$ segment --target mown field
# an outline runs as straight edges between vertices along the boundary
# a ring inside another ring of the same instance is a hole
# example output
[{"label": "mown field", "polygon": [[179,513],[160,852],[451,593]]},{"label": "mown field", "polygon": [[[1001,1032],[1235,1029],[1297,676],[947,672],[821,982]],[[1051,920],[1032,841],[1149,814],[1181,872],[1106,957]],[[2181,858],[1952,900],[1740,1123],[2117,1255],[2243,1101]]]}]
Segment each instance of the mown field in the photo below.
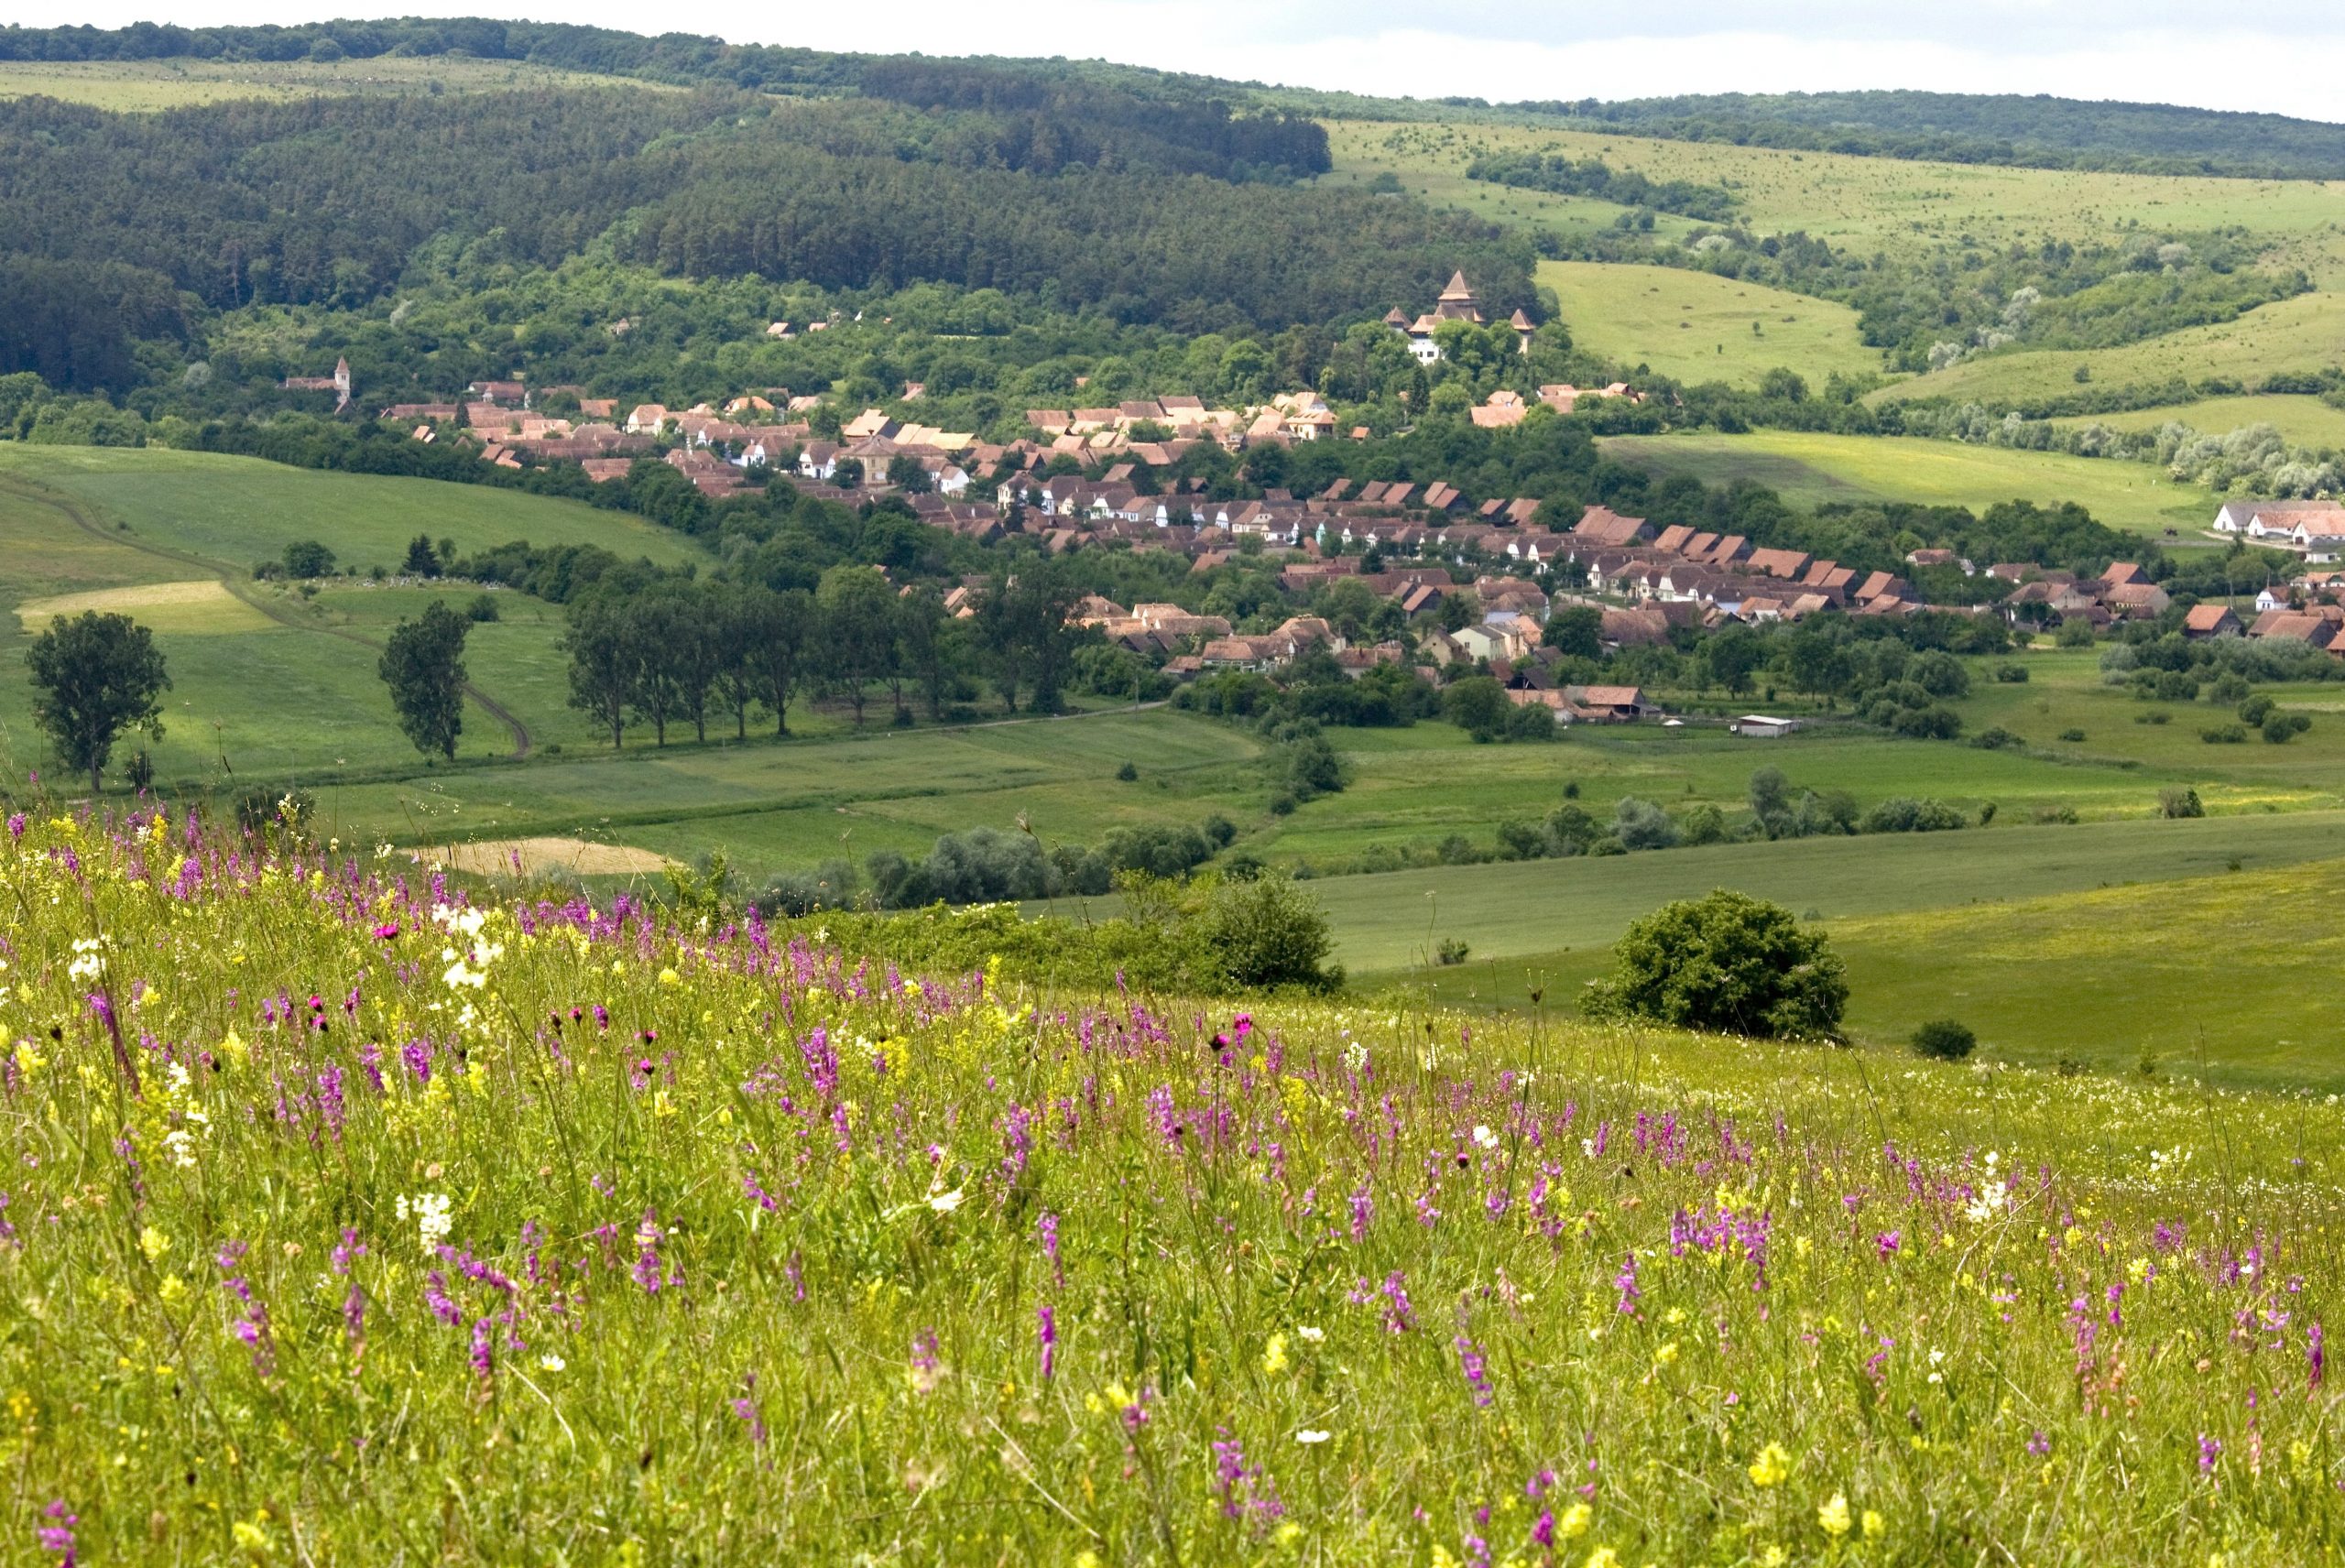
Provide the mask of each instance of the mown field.
[{"label": "mown field", "polygon": [[1881,373],[1881,355],[1862,344],[1856,312],[1844,305],[1685,269],[1598,263],[1542,261],[1536,280],[1554,289],[1577,345],[1626,365],[1646,365],[1658,373],[1690,384],[1714,380],[1754,387],[1769,369],[1790,368],[1818,390],[1833,373],[1855,378]]},{"label": "mown field", "polygon": [[450,55],[426,59],[383,57],[363,60],[234,61],[185,59],[103,61],[0,61],[0,99],[40,95],[119,113],[147,113],[228,100],[289,100],[329,95],[567,89],[612,83],[612,78],[549,70],[525,63]]},{"label": "mown field", "polygon": [[1740,435],[1696,432],[1604,438],[1603,449],[1615,459],[1692,474],[1713,485],[1741,479],[1765,485],[1799,505],[1894,499],[1981,509],[2002,500],[2023,499],[2047,505],[2074,500],[2109,526],[2155,538],[2174,529],[2186,543],[2210,523],[2219,501],[2200,486],[2174,481],[2154,465],[1917,439],[1850,436],[1785,430],[1759,430]]},{"label": "mown field", "polygon": [[901,975],[792,933],[571,907],[448,907],[405,865],[294,860],[187,839],[176,822],[58,821],[0,840],[0,886],[11,902],[10,1066],[0,1116],[13,1155],[0,1266],[27,1306],[0,1341],[18,1532],[45,1562],[515,1560],[719,1564],[828,1559],[1142,1563],[2193,1562],[2266,1568],[2317,1560],[2345,1521],[2322,1325],[2339,1294],[2339,1129],[2299,1100],[1413,1007],[1032,989],[976,957]]}]

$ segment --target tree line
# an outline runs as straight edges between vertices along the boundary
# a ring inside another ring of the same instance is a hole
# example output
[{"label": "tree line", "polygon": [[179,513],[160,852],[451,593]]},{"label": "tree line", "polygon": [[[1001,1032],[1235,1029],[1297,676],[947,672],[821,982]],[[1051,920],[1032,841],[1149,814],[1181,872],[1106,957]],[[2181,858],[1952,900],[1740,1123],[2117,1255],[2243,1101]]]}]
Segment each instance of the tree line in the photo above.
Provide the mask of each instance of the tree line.
[{"label": "tree line", "polygon": [[980,594],[973,616],[954,617],[932,584],[900,588],[875,567],[841,564],[824,572],[813,591],[725,581],[661,580],[634,592],[600,585],[572,602],[563,646],[569,659],[570,704],[591,717],[620,746],[629,724],[648,725],[661,746],[671,726],[690,725],[696,740],[730,719],[736,737],[746,737],[753,712],[787,735],[791,703],[811,696],[840,702],[862,727],[875,697],[884,701],[895,724],[911,724],[915,704],[935,722],[975,697],[978,674],[988,680],[1009,712],[1052,713],[1059,708],[1083,634],[1066,623],[1080,593],[1071,576],[1041,561],[1032,569],[998,577]]}]

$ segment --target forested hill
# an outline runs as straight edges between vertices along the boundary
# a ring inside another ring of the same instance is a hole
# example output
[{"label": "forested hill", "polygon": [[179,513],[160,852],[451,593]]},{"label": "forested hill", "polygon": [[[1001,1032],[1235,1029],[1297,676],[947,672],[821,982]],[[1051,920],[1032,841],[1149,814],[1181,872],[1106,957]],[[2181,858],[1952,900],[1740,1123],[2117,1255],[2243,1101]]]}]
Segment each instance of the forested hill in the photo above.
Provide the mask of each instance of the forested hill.
[{"label": "forested hill", "polygon": [[228,103],[147,114],[119,114],[35,97],[0,103],[0,368],[35,368],[62,386],[121,386],[130,340],[168,330],[174,291],[213,310],[272,303],[355,308],[390,293],[419,259],[486,243],[516,265],[554,266],[595,245],[677,277],[791,278],[834,289],[898,289],[919,280],[1001,290],[1061,308],[1192,332],[1342,321],[1429,299],[1452,271],[1464,267],[1500,313],[1533,303],[1530,246],[1476,219],[1385,196],[1296,185],[1286,175],[1327,158],[1322,128],[1279,114],[1234,113],[1221,102],[1084,93],[1002,66],[904,62],[871,71],[872,96],[794,99],[709,85],[684,92],[630,87]]},{"label": "forested hill", "polygon": [[1594,99],[1512,104],[1508,107],[1664,137],[1937,160],[2169,173],[2207,173],[2278,178],[2345,179],[2345,125],[2265,114],[2222,112],[2163,104],[2087,101],[2045,96],[1965,94],[1911,91],[1874,91],[1821,93],[1696,95],[1609,102]]}]

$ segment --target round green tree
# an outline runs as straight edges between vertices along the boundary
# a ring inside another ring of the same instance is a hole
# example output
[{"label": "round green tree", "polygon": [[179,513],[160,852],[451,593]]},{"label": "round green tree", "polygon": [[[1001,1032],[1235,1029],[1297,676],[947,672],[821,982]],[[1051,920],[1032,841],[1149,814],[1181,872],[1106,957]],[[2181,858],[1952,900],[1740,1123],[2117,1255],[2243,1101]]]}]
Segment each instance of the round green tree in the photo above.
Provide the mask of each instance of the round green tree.
[{"label": "round green tree", "polygon": [[159,695],[171,686],[161,652],[154,646],[150,630],[122,615],[86,611],[75,618],[58,618],[27,648],[26,660],[34,689],[34,715],[62,761],[78,771],[86,769],[93,795],[115,742],[125,729],[137,727],[158,741],[163,735]]},{"label": "round green tree", "polygon": [[1592,985],[1587,1008],[1593,1017],[1649,1019],[1672,1026],[1759,1038],[1837,1040],[1849,992],[1844,967],[1821,932],[1804,928],[1790,910],[1775,904],[1721,888],[1699,899],[1673,902],[1631,926],[1616,945],[1615,974]]}]

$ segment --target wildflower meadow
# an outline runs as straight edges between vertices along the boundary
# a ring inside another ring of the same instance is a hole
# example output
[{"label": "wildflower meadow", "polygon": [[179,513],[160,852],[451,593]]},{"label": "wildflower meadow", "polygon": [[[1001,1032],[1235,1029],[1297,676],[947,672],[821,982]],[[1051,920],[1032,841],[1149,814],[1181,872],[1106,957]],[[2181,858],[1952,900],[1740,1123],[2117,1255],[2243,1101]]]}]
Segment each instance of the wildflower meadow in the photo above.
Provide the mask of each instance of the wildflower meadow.
[{"label": "wildflower meadow", "polygon": [[2345,1475],[2323,1345],[2340,1279],[2340,1114],[2327,1102],[1587,1026],[1529,1013],[1470,1018],[1367,999],[1214,1000],[1021,981],[1014,964],[913,975],[802,925],[601,901],[473,902],[405,855],[216,835],[189,817],[10,819],[1,847],[0,1454],[11,1563],[1413,1563],[1422,1564],[2305,1563],[2336,1558]]}]

